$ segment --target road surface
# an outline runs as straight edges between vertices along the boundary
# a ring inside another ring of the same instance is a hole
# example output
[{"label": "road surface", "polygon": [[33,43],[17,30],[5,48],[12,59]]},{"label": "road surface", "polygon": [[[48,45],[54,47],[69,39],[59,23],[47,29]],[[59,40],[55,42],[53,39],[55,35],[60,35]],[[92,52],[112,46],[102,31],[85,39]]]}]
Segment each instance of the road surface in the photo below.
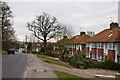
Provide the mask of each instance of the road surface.
[{"label": "road surface", "polygon": [[15,54],[3,55],[2,56],[2,78],[24,78],[24,76],[28,63],[27,57],[26,54],[18,53]]},{"label": "road surface", "polygon": [[[2,58],[2,78],[15,78],[19,79],[24,80],[29,78],[31,80],[33,78],[42,78],[40,79],[45,78],[57,78],[56,74],[51,70],[49,70],[49,66],[47,66],[41,63],[42,61],[38,59],[36,55],[31,54],[19,53],[15,53],[17,54],[3,55]],[[43,71],[46,70],[48,71]]]}]

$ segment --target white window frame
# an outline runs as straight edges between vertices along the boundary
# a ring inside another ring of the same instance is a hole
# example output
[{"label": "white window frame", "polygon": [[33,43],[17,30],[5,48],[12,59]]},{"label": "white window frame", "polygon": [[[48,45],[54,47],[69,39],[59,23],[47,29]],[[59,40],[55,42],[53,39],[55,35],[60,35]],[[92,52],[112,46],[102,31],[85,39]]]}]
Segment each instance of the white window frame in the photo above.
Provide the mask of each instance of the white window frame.
[{"label": "white window frame", "polygon": [[115,50],[115,43],[108,43],[109,45],[109,50]]}]

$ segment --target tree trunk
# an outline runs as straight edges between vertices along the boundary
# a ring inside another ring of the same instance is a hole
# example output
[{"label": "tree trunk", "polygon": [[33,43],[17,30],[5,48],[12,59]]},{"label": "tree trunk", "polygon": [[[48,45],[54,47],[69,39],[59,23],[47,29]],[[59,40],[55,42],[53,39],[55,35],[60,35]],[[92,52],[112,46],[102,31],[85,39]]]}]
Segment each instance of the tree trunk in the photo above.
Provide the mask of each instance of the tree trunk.
[{"label": "tree trunk", "polygon": [[44,52],[46,52],[46,46],[47,42],[46,37],[44,37]]}]

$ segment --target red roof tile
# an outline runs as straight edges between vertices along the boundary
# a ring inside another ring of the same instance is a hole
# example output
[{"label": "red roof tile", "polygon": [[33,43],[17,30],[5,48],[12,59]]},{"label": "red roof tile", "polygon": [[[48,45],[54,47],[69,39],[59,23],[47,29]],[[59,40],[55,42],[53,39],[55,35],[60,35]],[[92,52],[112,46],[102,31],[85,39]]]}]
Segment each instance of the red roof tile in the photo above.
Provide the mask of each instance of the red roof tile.
[{"label": "red roof tile", "polygon": [[120,42],[120,27],[117,27],[111,30],[110,29],[106,29],[97,34],[85,42]]},{"label": "red roof tile", "polygon": [[87,41],[90,37],[87,35],[85,34],[81,36],[79,35],[78,35],[72,38],[69,42],[69,44],[85,44],[86,43],[86,39]]},{"label": "red roof tile", "polygon": [[59,41],[55,43],[53,44],[55,45],[63,45],[68,43],[69,41],[70,40],[66,37],[64,38]]}]

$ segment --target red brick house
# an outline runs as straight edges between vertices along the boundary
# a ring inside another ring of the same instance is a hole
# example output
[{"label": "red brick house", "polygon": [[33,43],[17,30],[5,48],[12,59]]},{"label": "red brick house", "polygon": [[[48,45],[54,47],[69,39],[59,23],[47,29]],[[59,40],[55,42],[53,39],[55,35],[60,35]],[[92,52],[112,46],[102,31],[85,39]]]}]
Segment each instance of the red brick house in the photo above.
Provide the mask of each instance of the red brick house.
[{"label": "red brick house", "polygon": [[86,40],[87,40],[91,37],[87,35],[86,36],[85,32],[81,32],[80,35],[74,36],[69,42],[69,47],[68,45],[69,51],[70,52],[73,54],[75,52],[80,51],[85,52]]},{"label": "red brick house", "polygon": [[86,45],[86,57],[91,58],[89,59],[94,59],[100,61],[101,61],[103,57],[104,59],[106,55],[107,55],[115,60],[115,62],[116,62],[120,63],[120,27],[118,27],[118,23],[111,22],[113,23],[110,24],[110,28],[108,29],[106,29],[97,34],[88,40],[85,42],[87,42]]},{"label": "red brick house", "polygon": [[54,49],[55,51],[58,50],[60,46],[68,47],[67,46],[67,45],[69,41],[69,40],[66,35],[65,37],[64,35],[63,39],[59,40],[58,42],[54,43]]}]

